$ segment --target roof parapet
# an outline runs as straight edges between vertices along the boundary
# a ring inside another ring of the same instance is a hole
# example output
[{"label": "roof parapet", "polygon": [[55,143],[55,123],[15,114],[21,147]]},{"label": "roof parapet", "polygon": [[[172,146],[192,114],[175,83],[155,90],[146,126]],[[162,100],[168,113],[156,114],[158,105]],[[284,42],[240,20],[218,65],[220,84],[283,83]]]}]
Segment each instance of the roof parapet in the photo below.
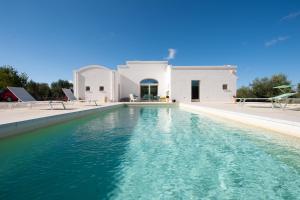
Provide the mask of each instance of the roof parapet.
[{"label": "roof parapet", "polygon": [[131,64],[168,64],[168,61],[126,61],[126,65]]},{"label": "roof parapet", "polygon": [[221,66],[172,66],[173,69],[178,70],[236,70],[237,68],[237,66],[235,65],[225,65]]}]

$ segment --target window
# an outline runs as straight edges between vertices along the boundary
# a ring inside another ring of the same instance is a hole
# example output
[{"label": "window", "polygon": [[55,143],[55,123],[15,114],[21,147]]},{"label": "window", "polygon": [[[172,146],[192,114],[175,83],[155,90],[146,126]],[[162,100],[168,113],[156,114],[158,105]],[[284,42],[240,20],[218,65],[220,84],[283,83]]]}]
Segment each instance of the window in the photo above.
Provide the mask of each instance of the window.
[{"label": "window", "polygon": [[85,90],[88,91],[90,91],[90,86],[86,86]]},{"label": "window", "polygon": [[100,86],[99,89],[99,91],[104,91],[104,86]]},{"label": "window", "polygon": [[227,84],[223,84],[222,86],[223,90],[228,90],[228,85]]},{"label": "window", "polygon": [[192,80],[191,83],[191,101],[200,101],[200,81],[198,80]]},{"label": "window", "polygon": [[144,80],[140,81],[140,84],[143,85],[156,84],[158,84],[158,81],[154,79],[142,79]]},{"label": "window", "polygon": [[147,101],[153,100],[157,100],[158,96],[158,81],[154,79],[144,79],[140,81],[140,96],[142,100],[149,100]]}]

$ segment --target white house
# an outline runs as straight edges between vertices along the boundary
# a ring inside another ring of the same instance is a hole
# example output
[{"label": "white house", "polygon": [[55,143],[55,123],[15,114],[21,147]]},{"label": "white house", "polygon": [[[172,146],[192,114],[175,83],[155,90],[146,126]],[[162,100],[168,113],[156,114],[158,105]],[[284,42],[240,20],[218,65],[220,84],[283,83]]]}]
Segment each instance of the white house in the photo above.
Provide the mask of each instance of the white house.
[{"label": "white house", "polygon": [[236,66],[229,65],[219,66],[172,66],[166,61],[127,61],[125,65],[118,65],[116,71],[100,65],[89,65],[74,71],[74,94],[78,99],[93,100],[98,100],[105,99],[112,102],[122,100],[128,98],[130,94],[134,94],[141,100],[158,100],[164,97],[168,96],[170,100],[175,100],[178,102],[192,102],[196,101],[205,102],[232,102],[236,92],[236,83],[237,79],[236,72]]}]

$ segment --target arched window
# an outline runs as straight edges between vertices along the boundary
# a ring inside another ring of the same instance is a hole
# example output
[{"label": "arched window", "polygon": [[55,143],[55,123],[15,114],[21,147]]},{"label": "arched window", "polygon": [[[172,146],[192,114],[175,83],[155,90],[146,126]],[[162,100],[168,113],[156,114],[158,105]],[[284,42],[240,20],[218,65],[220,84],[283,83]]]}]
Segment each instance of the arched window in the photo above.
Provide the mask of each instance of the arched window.
[{"label": "arched window", "polygon": [[158,84],[158,81],[154,79],[142,79],[144,80],[140,81],[140,84],[143,85],[157,84]]},{"label": "arched window", "polygon": [[144,79],[140,81],[140,94],[141,100],[149,100],[147,101],[154,100],[158,100],[158,81],[154,79]]}]

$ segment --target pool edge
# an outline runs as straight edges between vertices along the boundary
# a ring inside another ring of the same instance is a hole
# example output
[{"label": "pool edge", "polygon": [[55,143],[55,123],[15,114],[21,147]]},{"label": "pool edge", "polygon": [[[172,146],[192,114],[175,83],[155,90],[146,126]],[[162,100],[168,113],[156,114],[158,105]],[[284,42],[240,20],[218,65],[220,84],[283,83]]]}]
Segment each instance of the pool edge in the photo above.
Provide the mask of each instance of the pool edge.
[{"label": "pool edge", "polygon": [[119,104],[106,105],[99,107],[92,108],[80,110],[76,110],[68,113],[63,113],[31,119],[20,121],[13,122],[4,124],[0,124],[0,139],[20,134],[24,133],[49,126],[61,123],[75,119],[87,116],[87,115],[94,114],[100,111],[103,111],[112,109],[124,106],[126,104],[122,103],[117,103]]},{"label": "pool edge", "polygon": [[263,117],[255,115],[236,112],[223,110],[215,108],[211,108],[203,106],[186,104],[184,103],[180,103],[179,106],[187,111],[200,113],[204,113],[209,115],[219,117],[228,120],[230,120],[255,127],[261,128],[283,134],[300,138],[300,123],[284,120],[268,118],[269,117]]}]

